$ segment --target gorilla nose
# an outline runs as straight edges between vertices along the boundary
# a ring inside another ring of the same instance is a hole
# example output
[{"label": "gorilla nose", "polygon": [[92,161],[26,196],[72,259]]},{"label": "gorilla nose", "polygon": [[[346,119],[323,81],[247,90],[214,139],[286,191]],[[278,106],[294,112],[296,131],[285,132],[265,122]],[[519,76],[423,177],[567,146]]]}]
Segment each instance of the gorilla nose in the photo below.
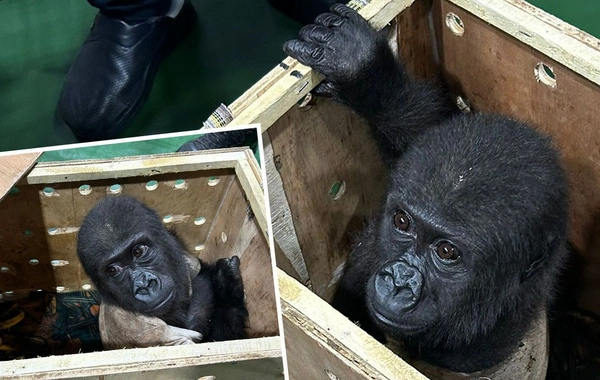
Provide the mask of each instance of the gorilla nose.
[{"label": "gorilla nose", "polygon": [[413,308],[420,298],[422,289],[422,276],[418,269],[403,261],[393,261],[384,265],[377,274],[375,280],[375,293],[377,301],[383,305],[388,304],[395,304],[399,309],[406,310]]},{"label": "gorilla nose", "polygon": [[134,293],[136,298],[140,299],[144,299],[157,289],[159,285],[158,280],[152,273],[140,271],[136,271],[133,273],[134,279]]}]

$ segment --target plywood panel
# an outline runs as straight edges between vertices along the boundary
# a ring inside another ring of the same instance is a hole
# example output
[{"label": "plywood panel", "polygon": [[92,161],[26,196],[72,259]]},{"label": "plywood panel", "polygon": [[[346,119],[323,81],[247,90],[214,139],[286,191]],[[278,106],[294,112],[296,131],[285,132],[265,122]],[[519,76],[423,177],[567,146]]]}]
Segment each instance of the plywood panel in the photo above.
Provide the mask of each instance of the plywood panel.
[{"label": "plywood panel", "polygon": [[[582,280],[586,290],[580,300],[583,307],[600,312],[600,259],[596,253],[600,248],[600,166],[600,114],[597,109],[600,102],[600,88],[571,70],[447,1],[442,1],[435,18],[439,33],[439,44],[445,77],[456,91],[463,94],[469,99],[476,110],[499,113],[528,122],[537,128],[552,136],[562,155],[563,162],[568,174],[571,202],[571,239],[584,258]],[[543,62],[552,68],[556,77],[556,88],[535,81],[534,69],[537,64]],[[462,19],[465,31],[462,37],[454,35],[444,22],[444,16],[452,11]]]},{"label": "plywood panel", "polygon": [[[353,238],[362,227],[365,220],[378,205],[386,183],[386,172],[368,132],[366,124],[347,109],[323,99],[318,99],[316,104],[307,112],[302,112],[295,106],[276,122],[267,132],[270,138],[277,169],[280,175],[291,213],[280,217],[292,218],[314,291],[322,297],[329,298],[335,287],[331,275],[340,268],[350,250]],[[338,200],[334,200],[330,194],[331,186],[338,181],[345,181],[346,193]]]},{"label": "plywood panel", "polygon": [[0,200],[4,197],[11,188],[35,163],[37,159],[41,154],[41,152],[37,152],[35,153],[31,153],[1,156],[0,159]]}]

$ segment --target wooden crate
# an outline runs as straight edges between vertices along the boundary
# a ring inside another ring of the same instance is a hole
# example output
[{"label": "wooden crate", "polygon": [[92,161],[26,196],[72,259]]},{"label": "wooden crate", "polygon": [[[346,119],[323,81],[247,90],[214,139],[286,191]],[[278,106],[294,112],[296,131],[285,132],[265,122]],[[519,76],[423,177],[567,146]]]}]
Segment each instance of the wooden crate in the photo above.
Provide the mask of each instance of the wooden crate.
[{"label": "wooden crate", "polygon": [[[415,379],[424,378],[399,358],[388,354],[385,349],[321,300],[330,301],[354,236],[377,206],[385,185],[385,172],[364,122],[346,109],[320,98],[308,108],[299,104],[322,78],[319,74],[288,57],[229,107],[234,120],[229,125],[261,123],[265,145],[266,165],[277,265],[292,277],[281,275],[279,280],[289,369],[292,379],[308,379],[306,361],[313,363],[313,378],[347,379],[358,378]],[[391,24],[399,52],[411,73],[420,78],[442,77],[457,95],[467,100],[473,110],[497,112],[526,121],[552,136],[560,150],[568,174],[571,196],[571,239],[583,262],[581,273],[583,291],[574,295],[582,307],[600,314],[600,257],[595,254],[600,248],[600,114],[597,110],[600,98],[600,41],[520,0],[372,0],[359,12],[377,28]],[[462,33],[446,20],[450,13],[460,17],[464,29]],[[345,185],[345,194],[338,199],[334,193],[341,182]],[[555,81],[544,75],[542,64],[553,71]]]},{"label": "wooden crate", "polygon": [[[136,197],[158,212],[160,216],[172,215],[170,226],[183,241],[188,251],[208,261],[239,255],[249,314],[248,339],[216,343],[110,351],[0,362],[0,378],[124,378],[183,378],[196,379],[203,376],[214,376],[228,378],[247,378],[244,373],[256,373],[257,378],[283,379],[283,368],[273,276],[273,267],[270,255],[261,171],[252,152],[244,147],[211,151],[130,157],[107,160],[88,160],[37,164],[19,181],[17,175],[2,180],[17,182],[0,203],[0,218],[4,219],[0,263],[0,288],[3,300],[18,298],[38,289],[63,292],[90,288],[91,283],[79,263],[76,252],[76,232],[84,217],[95,204],[120,185],[121,194]],[[21,163],[36,160],[34,156],[3,157],[0,162],[4,168],[29,166]],[[92,192],[82,191],[81,185],[88,185]],[[158,185],[154,190],[151,181]]]}]

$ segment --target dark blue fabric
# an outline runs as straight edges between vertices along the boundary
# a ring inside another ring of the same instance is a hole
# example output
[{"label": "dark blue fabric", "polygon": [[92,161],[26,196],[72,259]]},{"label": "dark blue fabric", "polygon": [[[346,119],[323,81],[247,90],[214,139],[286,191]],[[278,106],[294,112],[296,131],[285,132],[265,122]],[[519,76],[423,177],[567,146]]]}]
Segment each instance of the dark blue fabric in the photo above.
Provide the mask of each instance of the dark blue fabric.
[{"label": "dark blue fabric", "polygon": [[170,8],[171,4],[171,0],[87,0],[93,6],[99,8],[102,13],[109,17],[116,18],[129,23],[134,22],[138,22],[147,20],[153,17],[162,16],[166,14]]}]

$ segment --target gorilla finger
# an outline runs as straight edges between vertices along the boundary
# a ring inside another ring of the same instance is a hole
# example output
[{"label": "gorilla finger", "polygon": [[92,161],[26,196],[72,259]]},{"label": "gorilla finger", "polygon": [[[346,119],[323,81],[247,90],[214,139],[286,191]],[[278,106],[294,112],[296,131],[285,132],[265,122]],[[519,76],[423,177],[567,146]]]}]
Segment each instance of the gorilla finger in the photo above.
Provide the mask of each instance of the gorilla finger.
[{"label": "gorilla finger", "polygon": [[324,52],[324,48],[321,46],[311,42],[305,42],[297,40],[291,40],[284,43],[283,48],[284,52],[290,56],[296,59],[301,63],[305,65],[310,66],[314,65],[320,62],[323,58]]},{"label": "gorilla finger", "polygon": [[307,25],[302,28],[299,33],[299,36],[301,40],[309,42],[322,43],[329,41],[333,36],[333,31],[326,27],[319,25]]},{"label": "gorilla finger", "polygon": [[353,19],[362,18],[358,12],[353,9],[342,3],[335,3],[330,9],[331,12],[345,18]]},{"label": "gorilla finger", "polygon": [[338,91],[337,91],[335,87],[332,83],[327,81],[323,81],[318,85],[313,90],[316,95],[321,96],[328,98],[337,98]]},{"label": "gorilla finger", "polygon": [[329,13],[323,13],[316,17],[315,21],[315,25],[316,24],[331,28],[334,27],[338,27],[343,24],[344,20],[343,18],[335,14]]}]

